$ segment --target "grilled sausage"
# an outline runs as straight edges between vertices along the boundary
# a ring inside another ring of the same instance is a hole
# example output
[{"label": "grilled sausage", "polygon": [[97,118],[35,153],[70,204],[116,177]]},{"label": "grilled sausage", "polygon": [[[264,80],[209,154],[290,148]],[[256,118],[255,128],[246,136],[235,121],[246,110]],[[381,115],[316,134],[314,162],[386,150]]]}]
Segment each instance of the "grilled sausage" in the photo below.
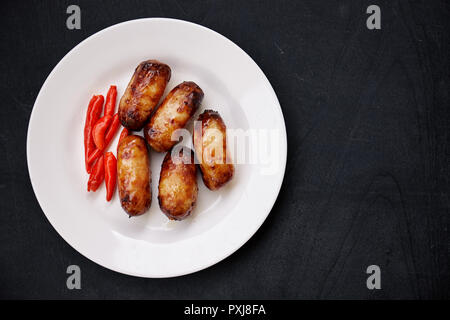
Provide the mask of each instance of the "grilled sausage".
[{"label": "grilled sausage", "polygon": [[[183,148],[178,152],[178,156],[173,159],[171,150],[167,153],[162,164],[159,183],[159,192],[158,196],[159,206],[169,219],[176,220],[181,220],[187,217],[192,211],[197,200],[198,188],[196,177],[196,166],[194,160],[194,154],[192,150]],[[187,152],[183,151],[190,150]]]},{"label": "grilled sausage", "polygon": [[144,138],[135,135],[131,135],[124,138],[120,143],[117,154],[118,158],[117,168],[118,172],[118,182],[119,194],[122,208],[131,216],[140,215],[147,211],[151,204],[151,191],[150,186],[151,182],[148,150]]},{"label": "grilled sausage", "polygon": [[199,117],[194,129],[193,141],[196,154],[199,161],[202,177],[205,184],[210,190],[216,190],[231,180],[234,174],[234,166],[229,158],[226,143],[226,127],[221,117],[218,112],[210,110],[205,110]]},{"label": "grilled sausage", "polygon": [[151,118],[150,122],[144,127],[144,135],[149,145],[157,152],[165,152],[171,149],[177,142],[176,140],[172,141],[172,134],[178,129],[184,128],[186,124],[199,107],[203,98],[204,94],[200,87],[193,82],[184,82],[173,88]]},{"label": "grilled sausage", "polygon": [[147,60],[138,65],[119,103],[119,115],[122,125],[131,130],[138,130],[142,129],[161,98],[168,82],[171,76],[171,70],[169,66],[156,60]]}]

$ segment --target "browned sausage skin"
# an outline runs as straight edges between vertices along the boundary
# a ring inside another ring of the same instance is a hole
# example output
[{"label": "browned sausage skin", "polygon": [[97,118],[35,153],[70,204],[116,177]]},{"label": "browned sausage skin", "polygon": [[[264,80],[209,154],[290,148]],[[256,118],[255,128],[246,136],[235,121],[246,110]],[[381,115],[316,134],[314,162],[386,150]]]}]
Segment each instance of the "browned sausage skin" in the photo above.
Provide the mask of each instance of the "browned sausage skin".
[{"label": "browned sausage skin", "polygon": [[178,129],[184,128],[186,124],[199,107],[204,96],[202,89],[195,82],[183,82],[175,87],[167,96],[151,118],[151,119],[144,129],[144,135],[149,145],[157,152],[165,152],[172,148],[178,141],[172,141],[172,134]]},{"label": "browned sausage skin", "polygon": [[203,180],[206,186],[211,190],[217,190],[233,178],[234,172],[234,166],[229,158],[226,141],[226,127],[221,117],[218,112],[211,110],[206,110],[198,117],[198,121],[194,126],[193,142],[197,158],[199,162]]},{"label": "browned sausage skin", "polygon": [[198,189],[196,174],[196,166],[194,160],[194,154],[192,150],[182,148],[179,152],[177,157],[173,160],[171,150],[167,153],[162,164],[159,183],[159,192],[158,196],[159,206],[169,219],[176,220],[181,220],[187,217],[193,211],[197,199]]},{"label": "browned sausage skin", "polygon": [[117,168],[118,174],[118,186],[120,199],[122,208],[131,216],[136,216],[145,213],[149,208],[151,204],[151,193],[150,184],[151,184],[148,149],[145,141],[141,136],[131,135],[124,138],[120,143],[117,154],[118,158]]},{"label": "browned sausage skin", "polygon": [[148,120],[152,112],[161,98],[168,82],[171,76],[171,70],[169,66],[156,60],[147,60],[138,65],[119,103],[119,117],[122,125],[131,130],[140,130]]}]

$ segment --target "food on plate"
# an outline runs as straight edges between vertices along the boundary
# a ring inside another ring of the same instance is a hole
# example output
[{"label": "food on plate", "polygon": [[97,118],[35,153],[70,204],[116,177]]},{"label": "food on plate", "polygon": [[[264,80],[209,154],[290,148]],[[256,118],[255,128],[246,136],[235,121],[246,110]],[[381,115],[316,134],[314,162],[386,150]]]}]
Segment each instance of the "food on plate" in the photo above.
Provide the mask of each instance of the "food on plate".
[{"label": "food on plate", "polygon": [[117,113],[113,115],[111,124],[110,125],[105,134],[105,148],[107,148],[117,132],[120,125],[120,122],[118,113]]},{"label": "food on plate", "polygon": [[201,88],[192,81],[181,83],[171,90],[159,107],[157,109],[144,129],[144,134],[147,142],[156,152],[165,152],[171,149],[178,141],[171,135],[178,129],[184,128],[186,124],[199,107],[203,98],[204,94]]},{"label": "food on plate", "polygon": [[104,156],[105,183],[107,192],[106,196],[106,200],[109,201],[112,199],[113,194],[115,190],[116,185],[117,165],[117,161],[115,157],[112,152],[107,152]]},{"label": "food on plate", "polygon": [[122,125],[130,130],[140,130],[145,124],[164,93],[165,88],[171,76],[171,70],[169,66],[156,60],[147,60],[138,65],[119,103],[119,114]]},{"label": "food on plate", "polygon": [[122,140],[119,146],[117,156],[117,170],[119,194],[122,207],[130,216],[136,216],[145,213],[149,208],[151,204],[151,191],[150,186],[151,180],[150,175],[149,158],[147,146],[144,138],[136,135],[129,135]]},{"label": "food on plate", "polygon": [[111,85],[107,93],[105,105],[105,109],[104,114],[106,115],[113,116],[115,111],[116,100],[117,94],[117,88],[115,85]]},{"label": "food on plate", "polygon": [[159,184],[159,190],[158,199],[161,210],[172,220],[181,220],[187,217],[192,211],[197,200],[198,188],[196,176],[196,166],[194,160],[194,155],[193,151],[187,148],[181,148],[181,151],[176,151],[174,155],[170,150],[166,155],[162,163]]},{"label": "food on plate", "polygon": [[103,150],[105,147],[105,135],[112,121],[112,116],[106,115],[105,115],[97,121],[92,130],[92,134],[94,141],[95,144],[98,149]]},{"label": "food on plate", "polygon": [[[198,193],[198,186],[196,178],[197,167],[194,160],[197,156],[204,185],[211,190],[217,190],[231,180],[234,174],[234,166],[228,154],[226,136],[226,125],[217,111],[205,110],[198,118],[198,122],[194,124],[193,142],[195,152],[187,147],[176,148],[177,139],[183,136],[176,131],[183,128],[200,107],[204,96],[202,89],[193,81],[184,81],[170,91],[159,107],[155,110],[171,77],[171,70],[169,66],[156,60],[147,60],[138,65],[119,103],[119,111],[115,114],[115,106],[117,98],[117,88],[114,84],[110,86],[105,99],[102,95],[94,95],[89,102],[84,130],[85,164],[89,176],[88,191],[96,191],[104,180],[106,187],[106,200],[111,201],[118,184],[121,205],[130,217],[144,214],[151,207],[151,176],[149,152],[149,146],[158,152],[167,152],[162,164],[158,188],[158,200],[160,208],[169,219],[182,220],[189,216],[196,204]],[[121,123],[123,126],[117,146],[117,160],[112,152],[105,152],[119,129]],[[131,131],[144,128],[144,137],[132,135]],[[104,102],[104,112],[102,116]]]},{"label": "food on plate", "polygon": [[92,169],[90,176],[89,176],[87,192],[91,191],[95,192],[99,187],[103,181],[104,179],[104,165],[103,156],[102,154],[95,163]]},{"label": "food on plate", "polygon": [[[104,135],[104,140],[103,144],[103,148],[101,149],[97,147],[97,149],[93,152],[91,154],[88,159],[88,163],[90,164],[92,163],[102,155],[105,148],[106,149],[107,148],[114,137],[120,125],[118,114],[116,113],[112,119],[111,123],[109,127]],[[103,139],[101,136],[99,139]]]},{"label": "food on plate", "polygon": [[200,168],[203,180],[206,186],[211,190],[217,190],[233,178],[234,172],[234,166],[229,158],[226,141],[226,127],[221,117],[218,112],[211,110],[205,110],[198,118],[199,123],[194,124],[193,142],[197,158],[200,164]]},{"label": "food on plate", "polygon": [[87,173],[91,173],[92,165],[88,160],[91,154],[95,151],[96,147],[92,134],[93,127],[100,117],[103,107],[104,97],[100,95],[94,95],[91,99],[89,103],[86,115],[85,125],[84,130],[84,137],[85,159],[85,165]]}]

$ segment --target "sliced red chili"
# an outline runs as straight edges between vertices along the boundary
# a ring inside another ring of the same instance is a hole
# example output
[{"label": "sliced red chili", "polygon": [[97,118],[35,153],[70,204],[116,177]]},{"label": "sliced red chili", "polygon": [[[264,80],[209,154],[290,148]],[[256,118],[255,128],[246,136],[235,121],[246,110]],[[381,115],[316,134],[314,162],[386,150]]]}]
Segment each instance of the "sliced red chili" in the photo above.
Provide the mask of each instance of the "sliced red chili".
[{"label": "sliced red chili", "polygon": [[105,137],[105,148],[107,148],[117,132],[120,125],[120,122],[118,113],[116,113],[113,117],[110,127],[107,129]]},{"label": "sliced red chili", "polygon": [[84,136],[85,142],[85,153],[86,169],[89,174],[91,171],[91,164],[87,161],[91,153],[95,151],[96,147],[93,138],[92,133],[93,127],[100,117],[103,107],[104,98],[102,95],[98,95],[93,102],[88,112],[86,120],[84,133],[85,137]]},{"label": "sliced red chili", "polygon": [[88,181],[88,186],[87,190],[95,192],[101,184],[103,182],[105,173],[104,167],[103,154],[96,162],[93,168]]},{"label": "sliced red chili", "polygon": [[106,144],[105,140],[105,136],[106,132],[110,125],[112,120],[112,116],[105,115],[105,116],[98,120],[96,124],[94,126],[92,130],[92,134],[96,147],[101,150],[104,150]]},{"label": "sliced red chili", "polygon": [[116,185],[117,167],[117,161],[115,157],[112,152],[107,152],[104,157],[105,177],[105,183],[107,192],[106,196],[106,200],[109,201],[111,200],[115,190]]},{"label": "sliced red chili", "polygon": [[107,115],[113,116],[114,114],[116,102],[117,92],[117,88],[115,85],[111,85],[109,89],[106,97],[105,110],[104,114]]},{"label": "sliced red chili", "polygon": [[90,116],[94,103],[97,99],[98,98],[95,94],[91,99],[88,105],[88,108],[86,113],[86,117],[84,129],[84,139],[85,159],[85,163],[86,171],[89,172],[90,170],[88,163],[88,159],[89,153],[95,145],[93,142],[92,136],[90,130],[91,132]]}]

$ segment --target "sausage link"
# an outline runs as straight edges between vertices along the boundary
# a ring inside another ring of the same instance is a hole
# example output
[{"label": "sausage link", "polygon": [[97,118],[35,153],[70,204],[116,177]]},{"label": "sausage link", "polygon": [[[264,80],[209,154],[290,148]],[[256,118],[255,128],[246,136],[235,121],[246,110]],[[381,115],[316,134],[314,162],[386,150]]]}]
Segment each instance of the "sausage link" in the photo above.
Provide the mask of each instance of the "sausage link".
[{"label": "sausage link", "polygon": [[118,161],[117,165],[119,194],[122,208],[131,216],[136,216],[145,213],[149,208],[151,204],[151,176],[149,158],[147,146],[144,138],[135,135],[131,135],[124,138],[120,143],[118,150]]},{"label": "sausage link", "polygon": [[228,154],[226,142],[226,127],[221,117],[218,112],[211,110],[205,110],[199,117],[194,129],[193,141],[196,154],[199,161],[202,177],[205,184],[210,190],[217,190],[233,178],[234,172],[234,167]]},{"label": "sausage link", "polygon": [[170,92],[156,111],[149,122],[144,129],[144,135],[149,145],[157,152],[165,152],[171,149],[178,141],[172,139],[173,133],[178,129],[184,128],[186,124],[199,107],[204,96],[202,89],[198,85],[193,82],[183,82],[170,91]]},{"label": "sausage link", "polygon": [[[194,154],[192,150],[186,149],[182,148],[177,157],[173,160],[171,150],[167,153],[162,164],[159,183],[159,190],[158,199],[161,210],[172,220],[181,220],[187,217],[193,211],[197,199],[198,187],[196,177],[196,166],[194,162]],[[184,153],[186,150],[190,151]]]},{"label": "sausage link", "polygon": [[161,98],[168,82],[171,76],[171,70],[169,66],[156,60],[147,60],[138,65],[119,103],[119,115],[122,125],[128,129],[137,131],[143,128],[149,117]]}]

